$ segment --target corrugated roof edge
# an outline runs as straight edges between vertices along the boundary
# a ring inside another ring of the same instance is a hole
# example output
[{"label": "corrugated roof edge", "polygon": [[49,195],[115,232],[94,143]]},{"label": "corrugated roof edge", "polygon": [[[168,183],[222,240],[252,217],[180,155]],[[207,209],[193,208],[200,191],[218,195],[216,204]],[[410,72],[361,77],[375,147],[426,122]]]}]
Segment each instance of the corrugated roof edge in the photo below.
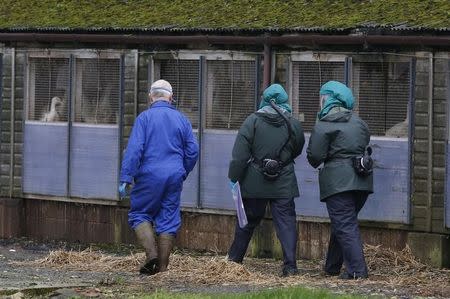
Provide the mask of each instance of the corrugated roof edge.
[{"label": "corrugated roof edge", "polygon": [[405,33],[409,34],[413,33],[442,34],[450,33],[450,28],[432,28],[420,26],[408,26],[404,24],[390,25],[385,25],[367,24],[367,25],[351,28],[334,28],[312,27],[280,28],[271,28],[255,29],[249,28],[245,29],[241,28],[181,28],[172,26],[162,27],[137,27],[129,28],[107,27],[78,28],[60,27],[22,27],[0,28],[0,32],[18,32],[30,33],[34,32],[45,33],[98,33],[96,32],[116,34],[119,33],[125,34],[154,33],[168,33],[172,34],[181,33],[195,33],[199,34],[206,33],[210,34],[213,33],[219,34],[224,33],[243,34],[248,35],[252,34],[273,33],[281,34],[286,33],[313,33],[336,34],[365,33],[370,34],[374,33],[381,34],[400,34]]}]

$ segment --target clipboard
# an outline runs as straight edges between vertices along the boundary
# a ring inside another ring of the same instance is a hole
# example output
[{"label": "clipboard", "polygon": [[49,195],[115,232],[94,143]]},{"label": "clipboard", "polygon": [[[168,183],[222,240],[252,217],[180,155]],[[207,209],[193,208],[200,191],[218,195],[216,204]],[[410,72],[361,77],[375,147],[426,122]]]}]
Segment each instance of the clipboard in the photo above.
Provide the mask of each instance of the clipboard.
[{"label": "clipboard", "polygon": [[232,195],[235,205],[238,221],[239,226],[240,228],[244,228],[248,223],[248,222],[244,207],[241,194],[239,182],[237,182],[233,184],[231,182],[231,189]]}]

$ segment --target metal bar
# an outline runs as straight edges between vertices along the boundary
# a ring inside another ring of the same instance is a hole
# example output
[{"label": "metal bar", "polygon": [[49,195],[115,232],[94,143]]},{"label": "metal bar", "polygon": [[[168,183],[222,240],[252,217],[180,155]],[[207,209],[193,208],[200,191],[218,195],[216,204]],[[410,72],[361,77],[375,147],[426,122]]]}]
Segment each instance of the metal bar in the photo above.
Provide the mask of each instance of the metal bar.
[{"label": "metal bar", "polygon": [[[275,51],[271,51],[271,64],[270,75],[270,79],[269,81],[270,83],[275,82],[276,75],[277,69],[277,61],[276,57],[277,55]],[[281,82],[276,82],[279,83]]]},{"label": "metal bar", "polygon": [[[388,75],[389,70],[389,66],[387,64],[385,69],[385,59],[384,54],[381,54],[381,65],[383,80],[384,81],[383,88],[384,107],[387,112],[386,108],[388,104],[388,99],[389,81],[389,73]],[[387,130],[387,115],[386,111],[383,115],[384,117],[384,130]]]},{"label": "metal bar", "polygon": [[261,78],[260,71],[260,65],[261,59],[260,55],[257,55],[255,59],[255,111],[257,111],[259,106],[259,102],[260,96],[259,98],[260,90],[260,82]]},{"label": "metal bar", "polygon": [[[120,176],[122,160],[123,152],[122,154],[123,148],[123,144],[124,110],[124,99],[125,101],[124,93],[125,85],[124,74],[125,74],[124,70],[125,66],[124,60],[124,56],[123,53],[120,57],[120,67],[119,65],[120,71],[119,69],[120,74],[119,95],[119,132],[118,149],[119,153],[118,166],[118,174],[117,181],[119,186],[120,182]],[[118,191],[118,187],[117,190],[117,198],[120,198]]]},{"label": "metal bar", "polygon": [[202,166],[202,151],[203,129],[204,125],[203,114],[204,97],[205,77],[205,73],[206,59],[204,56],[200,56],[199,63],[199,76],[198,91],[199,95],[198,104],[199,117],[198,126],[198,133],[199,151],[197,167],[198,167],[197,186],[198,186],[197,191],[197,199],[196,208],[200,209],[202,206],[201,196],[202,196],[201,184]]},{"label": "metal bar", "polygon": [[[450,149],[449,145],[450,139],[450,102],[449,104],[450,98],[450,88],[447,88],[446,97],[447,98],[446,105],[446,129],[445,158],[446,162],[445,173],[444,195],[445,193],[444,210],[444,222],[446,228],[450,228],[450,196],[448,193],[450,190],[448,190],[448,184],[449,186],[448,180],[450,180],[449,173],[450,162],[448,156],[449,158],[449,153]],[[446,86],[450,87],[450,59],[447,64]]]},{"label": "metal bar", "polygon": [[0,33],[0,42],[16,41],[31,42],[67,42],[100,43],[108,43],[135,44],[139,45],[146,44],[183,44],[190,43],[223,44],[262,45],[266,43],[274,45],[282,45],[286,44],[295,45],[321,45],[325,44],[330,45],[365,45],[369,44],[386,45],[394,45],[441,46],[450,46],[450,36],[424,36],[416,35],[404,36],[382,35],[335,35],[303,34],[305,33],[276,36],[259,35],[257,36],[232,36],[210,35],[193,35],[179,36],[131,34],[87,34],[65,33],[5,33]]},{"label": "metal bar", "polygon": [[67,111],[68,115],[67,114],[68,119],[67,152],[67,171],[66,192],[66,196],[69,197],[71,196],[71,160],[72,142],[71,137],[72,139],[72,113],[74,106],[73,95],[74,97],[73,89],[74,79],[75,63],[75,59],[73,54],[71,54],[69,60],[69,86],[67,99],[68,99],[68,107]]},{"label": "metal bar", "polygon": [[146,106],[148,106],[149,101],[148,96],[149,98],[149,93],[151,84],[154,82],[155,78],[155,74],[154,61],[153,56],[150,56],[148,61],[147,70],[147,80],[146,91],[147,97],[146,102]]},{"label": "metal bar", "polygon": [[[99,206],[126,206],[127,201],[123,201],[111,200],[100,198],[85,198],[73,197],[69,199],[71,204],[75,203],[88,204]],[[23,198],[58,202],[63,202],[68,203],[68,198],[64,196],[43,195],[26,193],[22,195]]]},{"label": "metal bar", "polygon": [[[2,125],[2,121],[3,103],[3,53],[0,53],[0,128],[3,126]],[[2,150],[1,151],[2,138],[0,138],[0,155]],[[0,134],[1,132],[1,128],[0,130]],[[1,189],[0,191],[1,193]],[[24,129],[24,126],[23,127]]]},{"label": "metal bar", "polygon": [[[22,107],[23,111],[22,116],[22,129],[23,135],[22,144],[26,143],[25,142],[26,135],[26,123],[29,116],[29,97],[30,99],[29,92],[30,81],[29,60],[29,53],[25,52],[24,55],[24,66],[23,70],[24,74],[24,80],[23,99],[23,103]],[[22,195],[23,197],[25,181],[24,176],[22,171],[20,181],[21,179],[21,189]],[[21,170],[25,167],[23,163],[22,163]],[[24,161],[24,157],[22,154],[22,162],[23,162]]]},{"label": "metal bar", "polygon": [[148,84],[147,89],[147,93],[149,92],[149,88],[151,84],[152,84],[155,79],[154,68],[154,61],[153,56],[151,56],[149,57],[148,66],[148,72],[147,77],[148,75],[147,82]]},{"label": "metal bar", "polygon": [[263,89],[267,88],[270,84],[271,74],[271,47],[269,43],[264,43],[264,56],[263,83]]},{"label": "metal bar", "polygon": [[9,198],[13,198],[14,180],[14,153],[15,155],[14,146],[15,140],[14,136],[15,132],[15,49],[14,46],[11,50],[11,84],[10,107],[10,122],[11,120],[10,129],[10,157],[9,186]]},{"label": "metal bar", "polygon": [[[119,153],[117,177],[117,186],[120,182],[120,172],[122,165],[123,140],[124,115],[125,95],[125,57],[122,53],[120,56],[119,72],[120,72],[119,95],[119,141],[118,145],[119,149]],[[117,187],[117,198],[119,198],[119,191]]]},{"label": "metal bar", "polygon": [[412,58],[410,61],[410,82],[409,91],[408,112],[407,110],[409,120],[408,141],[408,157],[409,155],[408,164],[408,186],[407,192],[408,196],[407,213],[407,223],[411,223],[411,210],[413,187],[413,157],[414,147],[415,125],[415,92],[416,70],[416,58]]},{"label": "metal bar", "polygon": [[338,35],[297,34],[295,35],[271,36],[268,40],[274,45],[286,44],[301,45],[316,45],[320,44],[351,45],[358,44],[363,45],[367,44],[388,45],[417,45],[440,46],[448,46],[450,43],[450,37],[446,36],[400,36],[378,35],[355,36],[349,35],[342,36]]},{"label": "metal bar", "polygon": [[139,50],[137,50],[135,51],[134,68],[134,113],[135,119],[138,115],[138,101],[139,75]]},{"label": "metal bar", "polygon": [[297,96],[294,96],[293,77],[294,68],[292,58],[292,54],[287,56],[285,69],[286,67],[286,86],[288,90],[288,93],[289,97],[292,107],[293,115],[298,118],[301,122],[301,120],[299,116],[299,101]]},{"label": "metal bar", "polygon": [[346,57],[345,60],[344,68],[345,84],[349,87],[351,87],[352,71],[352,57]]},{"label": "metal bar", "polygon": [[428,155],[427,168],[428,172],[427,183],[427,191],[428,195],[427,208],[427,220],[426,224],[428,233],[432,231],[432,201],[433,181],[432,177],[433,173],[433,113],[434,115],[433,106],[434,71],[433,62],[433,53],[429,53],[429,79],[428,83],[429,87],[428,100]]}]

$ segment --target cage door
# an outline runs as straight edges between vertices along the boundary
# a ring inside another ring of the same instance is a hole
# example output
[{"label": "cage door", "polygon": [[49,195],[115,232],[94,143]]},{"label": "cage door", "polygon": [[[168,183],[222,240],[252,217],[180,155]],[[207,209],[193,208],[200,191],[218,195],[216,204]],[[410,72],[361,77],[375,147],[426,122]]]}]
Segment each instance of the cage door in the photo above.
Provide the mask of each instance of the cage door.
[{"label": "cage door", "polygon": [[119,131],[120,113],[121,60],[117,58],[76,58],[75,67],[74,101],[73,108],[73,123],[71,127],[70,162],[70,196],[84,198],[117,199],[119,149],[120,129]]},{"label": "cage door", "polygon": [[68,164],[68,113],[70,75],[69,58],[56,58],[50,57],[28,57],[27,62],[27,69],[26,118],[24,126],[23,189],[24,193],[58,196],[67,196],[68,180],[67,172]]}]

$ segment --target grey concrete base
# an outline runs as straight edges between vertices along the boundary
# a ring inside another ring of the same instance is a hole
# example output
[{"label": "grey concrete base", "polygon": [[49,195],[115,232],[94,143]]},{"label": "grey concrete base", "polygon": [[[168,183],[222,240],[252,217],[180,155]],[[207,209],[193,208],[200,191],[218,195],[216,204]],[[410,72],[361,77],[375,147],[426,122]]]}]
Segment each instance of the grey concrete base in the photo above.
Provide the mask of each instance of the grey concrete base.
[{"label": "grey concrete base", "polygon": [[407,243],[410,247],[413,254],[417,257],[423,262],[431,265],[437,267],[450,267],[450,236],[446,235],[427,233],[413,232],[408,233],[408,239]]}]

